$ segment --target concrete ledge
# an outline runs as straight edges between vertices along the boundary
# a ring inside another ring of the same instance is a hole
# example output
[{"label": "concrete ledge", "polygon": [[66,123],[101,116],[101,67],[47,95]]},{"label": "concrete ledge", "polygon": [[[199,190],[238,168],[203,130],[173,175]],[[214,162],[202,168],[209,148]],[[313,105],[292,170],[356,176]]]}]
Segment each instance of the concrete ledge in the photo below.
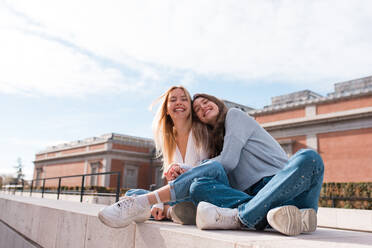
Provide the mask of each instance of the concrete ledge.
[{"label": "concrete ledge", "polygon": [[11,228],[0,220],[0,242],[1,240],[0,246],[3,247],[7,247],[26,248],[40,248],[40,246],[39,246],[18,233]]},{"label": "concrete ledge", "polygon": [[[363,231],[367,231],[372,232],[372,210],[345,209],[337,208],[319,208],[318,215],[318,226],[322,227],[342,229],[350,230]],[[90,196],[88,195],[83,198],[83,203],[91,203],[98,204],[109,205],[115,202],[115,197],[106,197]],[[66,195],[60,194],[60,200],[69,201],[80,202],[80,195]],[[0,194],[22,196],[29,197],[29,193],[13,192],[0,192]],[[58,195],[54,194],[44,194],[44,199],[52,199],[56,200]],[[35,191],[32,195],[33,198],[41,198],[41,193],[35,193]]]},{"label": "concrete ledge", "polygon": [[328,227],[341,229],[363,231],[367,231],[372,232],[372,210],[345,209],[339,208],[319,208],[318,213],[318,226],[324,227]]},{"label": "concrete ledge", "polygon": [[100,223],[96,215],[99,210],[103,205],[80,203],[37,198],[6,195],[0,195],[0,220],[42,247],[87,247],[91,248],[100,247],[134,247],[138,248],[149,247],[211,247],[215,248],[222,247],[232,248],[241,247],[299,247],[369,247],[372,242],[372,237],[371,233],[318,228],[317,232],[310,234],[304,234],[294,237],[287,237],[275,232],[239,231],[201,231],[193,226],[184,226],[168,222],[162,222],[148,221],[142,224],[134,224],[122,229],[111,229]]},{"label": "concrete ledge", "polygon": [[[84,195],[83,198],[83,202],[86,203],[102,204],[106,205],[110,205],[116,202],[116,197],[112,196],[100,196]],[[59,200],[80,202],[80,195],[75,195],[65,194],[61,193],[60,196]],[[16,191],[18,192],[10,191],[2,191],[0,194],[11,195],[19,196],[30,197],[30,193],[28,192],[24,192]],[[57,194],[53,193],[45,193],[43,197],[43,198],[57,200]],[[35,198],[42,198],[42,193],[36,192],[32,192],[32,197]]]},{"label": "concrete ledge", "polygon": [[112,229],[102,225],[96,216],[99,210],[103,205],[45,199],[6,195],[0,195],[0,220],[12,227],[20,233],[41,246],[46,248],[49,247],[134,247],[135,224],[129,226],[123,229]]}]

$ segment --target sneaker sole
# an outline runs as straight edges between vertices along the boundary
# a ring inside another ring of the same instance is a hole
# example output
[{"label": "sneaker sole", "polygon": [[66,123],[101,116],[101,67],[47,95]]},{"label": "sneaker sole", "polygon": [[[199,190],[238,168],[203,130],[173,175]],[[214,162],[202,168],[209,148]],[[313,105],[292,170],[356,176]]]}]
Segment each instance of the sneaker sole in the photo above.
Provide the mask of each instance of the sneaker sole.
[{"label": "sneaker sole", "polygon": [[314,209],[310,208],[308,209],[300,209],[301,214],[302,218],[302,232],[308,233],[309,232],[313,232],[316,230],[317,226],[317,215]]},{"label": "sneaker sole", "polygon": [[99,219],[103,224],[112,228],[121,228],[118,226],[114,225],[109,221],[102,215],[100,214],[102,213],[98,213],[98,217]]},{"label": "sneaker sole", "polygon": [[196,223],[196,210],[197,212],[195,205],[191,202],[182,202],[173,206],[171,211],[170,214],[174,222],[177,223],[184,225],[195,225]]},{"label": "sneaker sole", "polygon": [[[283,234],[290,236],[295,236],[300,234],[302,230],[302,216],[300,210],[295,206],[288,205],[288,206],[279,207],[274,209],[270,210],[267,215],[267,219],[269,223],[274,229]],[[279,220],[284,217],[288,220],[288,221],[287,225],[283,225],[283,223]]]}]

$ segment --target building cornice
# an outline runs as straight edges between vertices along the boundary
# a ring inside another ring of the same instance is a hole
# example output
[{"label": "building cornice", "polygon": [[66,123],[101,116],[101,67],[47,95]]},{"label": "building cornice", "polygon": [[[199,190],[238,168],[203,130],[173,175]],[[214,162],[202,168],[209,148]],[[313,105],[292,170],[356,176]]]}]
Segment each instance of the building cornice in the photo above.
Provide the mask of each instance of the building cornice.
[{"label": "building cornice", "polygon": [[61,160],[62,163],[64,159],[77,158],[84,158],[92,156],[101,155],[106,155],[117,154],[131,156],[140,157],[149,159],[153,157],[153,153],[147,153],[130,151],[114,149],[112,150],[99,150],[82,152],[71,154],[62,155],[58,156],[39,159],[38,159],[32,162],[35,164],[40,163],[51,162],[55,162]]},{"label": "building cornice", "polygon": [[260,125],[269,131],[279,129],[295,127],[311,125],[319,124],[324,123],[335,122],[345,120],[355,119],[372,116],[372,107],[368,107],[364,108],[356,109],[351,110],[336,112],[305,117],[291,119],[272,122],[264,123]]},{"label": "building cornice", "polygon": [[271,105],[262,109],[258,109],[254,110],[248,112],[248,114],[252,116],[256,116],[278,112],[281,112],[304,107],[310,105],[315,105],[328,103],[351,99],[356,98],[372,95],[372,88],[366,88],[362,89],[356,90],[349,92],[329,94],[327,97],[323,97],[307,100],[287,104],[275,105]]},{"label": "building cornice", "polygon": [[133,136],[119,134],[113,133],[108,133],[110,134],[105,134],[99,137],[91,137],[86,139],[74,141],[49,147],[35,154],[37,155],[68,150],[85,147],[89,146],[102,144],[111,142],[112,143],[116,143],[121,144],[138,147],[146,147],[150,148],[154,147],[154,142],[152,139]]}]

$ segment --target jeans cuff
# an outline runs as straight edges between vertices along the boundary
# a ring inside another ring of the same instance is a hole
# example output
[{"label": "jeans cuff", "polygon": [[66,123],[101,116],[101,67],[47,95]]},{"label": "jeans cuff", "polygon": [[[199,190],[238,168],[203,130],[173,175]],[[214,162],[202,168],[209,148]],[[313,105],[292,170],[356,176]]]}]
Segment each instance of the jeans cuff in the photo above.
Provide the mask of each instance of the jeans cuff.
[{"label": "jeans cuff", "polygon": [[242,216],[241,208],[240,207],[242,206],[239,206],[238,209],[238,215],[237,215],[241,223],[246,227],[250,228],[254,228],[254,226],[250,225]]},{"label": "jeans cuff", "polygon": [[174,181],[171,181],[168,183],[170,187],[170,192],[171,200],[169,201],[176,201],[176,196],[174,188]]}]

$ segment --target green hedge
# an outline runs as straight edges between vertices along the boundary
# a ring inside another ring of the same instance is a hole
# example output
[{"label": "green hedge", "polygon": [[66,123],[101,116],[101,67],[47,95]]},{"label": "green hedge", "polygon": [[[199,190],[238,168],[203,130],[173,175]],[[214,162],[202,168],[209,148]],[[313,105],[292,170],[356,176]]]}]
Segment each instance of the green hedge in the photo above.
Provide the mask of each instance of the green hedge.
[{"label": "green hedge", "polygon": [[371,199],[372,193],[372,182],[348,183],[335,183],[329,182],[323,184],[322,188],[320,193],[319,206],[324,207],[348,208],[361,209],[367,209],[372,210],[372,201],[364,200],[340,200],[322,199],[322,197],[338,197],[367,198]]}]

